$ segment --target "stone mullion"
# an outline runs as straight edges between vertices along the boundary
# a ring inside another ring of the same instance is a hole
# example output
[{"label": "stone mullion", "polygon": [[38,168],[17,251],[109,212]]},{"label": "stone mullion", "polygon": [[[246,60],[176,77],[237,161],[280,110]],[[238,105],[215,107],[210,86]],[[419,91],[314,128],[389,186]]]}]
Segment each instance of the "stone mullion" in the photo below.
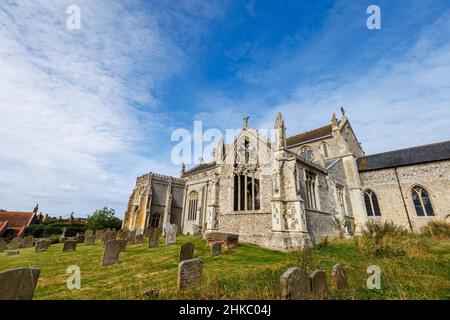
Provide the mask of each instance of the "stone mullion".
[{"label": "stone mullion", "polygon": [[244,210],[248,210],[248,195],[247,197],[248,191],[247,180],[247,176],[245,173],[244,178]]}]

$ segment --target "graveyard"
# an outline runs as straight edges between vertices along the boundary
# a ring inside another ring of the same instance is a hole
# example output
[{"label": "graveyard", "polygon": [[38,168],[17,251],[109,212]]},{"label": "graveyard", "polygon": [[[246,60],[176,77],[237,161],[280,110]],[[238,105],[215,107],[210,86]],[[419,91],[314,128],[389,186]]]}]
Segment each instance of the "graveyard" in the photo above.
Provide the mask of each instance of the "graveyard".
[{"label": "graveyard", "polygon": [[[261,248],[251,244],[241,243],[236,247],[212,254],[212,248],[199,236],[177,236],[175,244],[167,245],[161,236],[158,247],[149,248],[147,237],[144,242],[127,244],[124,250],[115,256],[104,257],[104,247],[100,240],[92,244],[79,243],[74,250],[63,251],[64,243],[52,244],[47,251],[37,252],[35,247],[21,248],[18,254],[8,255],[8,249],[0,253],[0,272],[16,268],[32,268],[41,269],[34,296],[34,300],[62,299],[89,300],[108,299],[122,300],[171,299],[278,299],[285,298],[285,289],[280,288],[280,277],[295,273],[294,266],[318,275],[317,279],[328,283],[328,291],[324,299],[449,299],[450,277],[448,270],[450,263],[450,239],[435,239],[423,236],[406,236],[395,240],[392,245],[402,249],[402,254],[375,256],[364,251],[355,239],[326,241],[306,250],[288,253]],[[194,272],[200,272],[200,281],[179,289],[177,282],[179,265],[196,263]],[[381,268],[381,289],[367,289],[367,269],[372,264]],[[69,290],[66,283],[71,274],[66,271],[71,266],[79,266],[81,273],[81,288]],[[333,283],[332,273],[343,272],[335,267],[338,263],[344,268],[348,283],[338,289]],[[118,239],[115,248],[121,251]]]}]

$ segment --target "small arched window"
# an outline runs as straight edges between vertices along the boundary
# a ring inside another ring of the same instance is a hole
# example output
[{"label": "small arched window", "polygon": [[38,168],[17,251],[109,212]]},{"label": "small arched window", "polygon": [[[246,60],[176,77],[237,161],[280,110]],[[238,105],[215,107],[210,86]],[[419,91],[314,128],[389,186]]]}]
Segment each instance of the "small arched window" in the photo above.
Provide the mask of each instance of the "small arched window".
[{"label": "small arched window", "polygon": [[196,220],[197,216],[198,195],[198,193],[194,191],[192,191],[189,195],[188,217],[188,220]]},{"label": "small arched window", "polygon": [[324,157],[327,158],[329,157],[328,148],[328,147],[327,143],[323,143],[322,146]]},{"label": "small arched window", "polygon": [[428,193],[426,189],[420,186],[414,186],[411,191],[412,194],[412,198],[415,209],[417,216],[435,216],[434,211]]},{"label": "small arched window", "polygon": [[366,208],[367,214],[369,216],[381,216],[378,200],[376,194],[371,190],[369,189],[364,192],[364,200]]},{"label": "small arched window", "polygon": [[308,161],[312,161],[313,159],[313,153],[311,148],[309,147],[305,147],[301,149],[301,154],[303,158],[304,159]]}]

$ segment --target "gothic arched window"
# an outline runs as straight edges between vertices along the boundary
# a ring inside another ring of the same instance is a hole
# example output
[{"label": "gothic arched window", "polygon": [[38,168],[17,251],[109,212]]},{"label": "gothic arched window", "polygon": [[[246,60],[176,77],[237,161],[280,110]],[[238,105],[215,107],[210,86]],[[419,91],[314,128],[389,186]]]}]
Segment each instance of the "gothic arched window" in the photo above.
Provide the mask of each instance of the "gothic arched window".
[{"label": "gothic arched window", "polygon": [[435,216],[434,211],[428,193],[425,188],[424,188],[420,186],[414,186],[411,191],[412,195],[412,198],[415,209],[417,216]]},{"label": "gothic arched window", "polygon": [[196,220],[197,216],[197,213],[198,197],[199,199],[198,194],[196,191],[192,191],[189,195],[188,218],[188,220]]},{"label": "gothic arched window", "polygon": [[311,148],[309,147],[305,147],[301,149],[301,154],[303,158],[304,159],[308,161],[312,161],[313,159],[313,153]]},{"label": "gothic arched window", "polygon": [[369,216],[381,216],[378,200],[376,194],[371,190],[369,189],[364,192],[364,198],[367,214]]},{"label": "gothic arched window", "polygon": [[157,213],[158,214],[153,214],[151,217],[151,226],[154,228],[158,228],[159,226],[161,215]]},{"label": "gothic arched window", "polygon": [[327,143],[323,142],[325,143],[322,143],[322,146],[324,157],[327,158],[329,157],[328,147]]}]

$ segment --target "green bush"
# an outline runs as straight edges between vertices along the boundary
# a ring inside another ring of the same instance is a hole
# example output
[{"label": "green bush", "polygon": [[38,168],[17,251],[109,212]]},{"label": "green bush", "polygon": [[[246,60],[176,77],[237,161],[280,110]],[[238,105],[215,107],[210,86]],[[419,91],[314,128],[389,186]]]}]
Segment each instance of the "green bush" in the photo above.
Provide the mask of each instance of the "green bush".
[{"label": "green bush", "polygon": [[393,245],[396,239],[407,235],[406,229],[401,226],[396,225],[392,222],[385,222],[381,223],[369,222],[367,225],[362,238],[356,238],[356,244],[360,250],[366,254],[382,257],[387,256],[397,256],[402,255],[405,253],[403,249]]},{"label": "green bush", "polygon": [[446,239],[450,238],[450,223],[449,223],[442,221],[430,221],[427,225],[421,228],[421,231],[423,235],[430,236],[434,238],[442,239]]}]

